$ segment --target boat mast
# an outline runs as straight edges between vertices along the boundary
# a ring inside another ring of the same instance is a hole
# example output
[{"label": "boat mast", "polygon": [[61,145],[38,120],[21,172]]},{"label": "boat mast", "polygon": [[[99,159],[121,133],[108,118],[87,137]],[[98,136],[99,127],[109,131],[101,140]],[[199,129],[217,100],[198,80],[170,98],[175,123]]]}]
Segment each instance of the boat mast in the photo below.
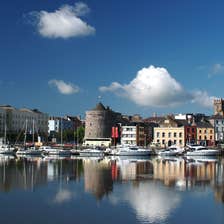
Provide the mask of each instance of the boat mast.
[{"label": "boat mast", "polygon": [[33,118],[33,123],[32,130],[33,128],[32,133],[32,141],[34,145],[34,120]]},{"label": "boat mast", "polygon": [[24,146],[26,146],[26,142],[27,132],[27,118],[25,121],[25,126],[24,139]]},{"label": "boat mast", "polygon": [[7,138],[6,140],[7,136],[6,137],[7,127],[6,120],[5,118],[5,123],[4,136],[4,144],[6,144]]},{"label": "boat mast", "polygon": [[62,137],[63,139],[62,132],[62,116],[61,119],[61,148],[62,146],[62,141],[63,143]]}]

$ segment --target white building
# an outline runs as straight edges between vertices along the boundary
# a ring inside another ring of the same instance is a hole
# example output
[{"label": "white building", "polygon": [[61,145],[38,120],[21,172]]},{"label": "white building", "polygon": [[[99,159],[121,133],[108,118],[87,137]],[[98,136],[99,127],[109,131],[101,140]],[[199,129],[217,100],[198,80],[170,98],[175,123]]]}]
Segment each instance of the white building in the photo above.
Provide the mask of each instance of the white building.
[{"label": "white building", "polygon": [[141,146],[147,145],[146,144],[146,137],[145,130],[144,126],[140,126],[139,124],[131,124],[129,125],[123,125],[121,129],[121,144],[142,145]]},{"label": "white building", "polygon": [[74,121],[73,121],[67,116],[65,117],[50,117],[48,121],[48,132],[49,134],[53,132],[57,132],[57,133],[61,131],[61,127],[63,132],[65,130],[70,130],[74,131],[75,127]]},{"label": "white building", "polygon": [[220,115],[214,115],[210,117],[209,116],[209,120],[212,125],[214,128],[215,137],[215,141],[222,142],[224,142],[224,116]]}]

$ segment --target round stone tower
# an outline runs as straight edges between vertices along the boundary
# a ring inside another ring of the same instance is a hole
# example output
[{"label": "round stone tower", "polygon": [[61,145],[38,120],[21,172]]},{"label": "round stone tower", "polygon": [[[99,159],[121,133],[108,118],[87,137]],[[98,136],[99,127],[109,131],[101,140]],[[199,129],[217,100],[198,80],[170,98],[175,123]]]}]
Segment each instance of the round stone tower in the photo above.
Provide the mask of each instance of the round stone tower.
[{"label": "round stone tower", "polygon": [[120,114],[113,111],[108,107],[106,109],[102,103],[98,103],[95,108],[91,110],[86,112],[85,131],[85,144],[88,145],[106,145],[110,144],[111,140],[111,132],[112,128],[117,122],[118,118]]}]

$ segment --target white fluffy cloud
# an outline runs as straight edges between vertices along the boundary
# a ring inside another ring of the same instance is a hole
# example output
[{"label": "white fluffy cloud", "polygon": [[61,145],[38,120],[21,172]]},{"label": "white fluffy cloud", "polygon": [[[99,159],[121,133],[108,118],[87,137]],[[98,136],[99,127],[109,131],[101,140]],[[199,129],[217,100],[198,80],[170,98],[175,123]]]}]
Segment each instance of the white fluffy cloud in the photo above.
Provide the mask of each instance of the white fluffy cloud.
[{"label": "white fluffy cloud", "polygon": [[53,79],[55,80],[50,80],[48,83],[49,85],[57,87],[58,91],[62,94],[68,95],[71,94],[79,92],[80,88],[79,90],[79,87],[71,83],[66,83],[62,80],[57,80]]},{"label": "white fluffy cloud", "polygon": [[[198,103],[202,106],[210,107],[212,98],[208,96],[207,92],[197,91],[192,92],[184,90],[183,86],[174,79],[165,68],[159,67],[155,67],[151,65],[147,68],[144,68],[138,71],[136,77],[128,84],[123,85],[117,82],[113,82],[110,86],[103,86],[98,89],[102,92],[109,91],[121,96],[125,97],[139,105],[144,106],[158,107],[173,106],[189,102]],[[199,97],[206,97],[202,99]]]},{"label": "white fluffy cloud", "polygon": [[196,103],[202,106],[207,108],[211,108],[213,106],[213,102],[215,98],[218,98],[214,96],[209,96],[207,92],[205,91],[198,90],[193,92],[192,93],[192,94],[194,97],[192,101],[192,103]]},{"label": "white fluffy cloud", "polygon": [[36,19],[36,23],[38,31],[43,37],[52,38],[67,38],[81,36],[91,35],[95,33],[95,28],[89,25],[81,19],[78,17],[86,15],[90,10],[89,7],[85,4],[81,2],[78,2],[80,3],[76,3],[74,6],[68,5],[64,5],[62,6],[58,9],[53,12],[48,12],[43,10],[39,12],[32,12],[31,15]]},{"label": "white fluffy cloud", "polygon": [[210,72],[208,76],[209,78],[216,75],[223,74],[224,72],[224,65],[219,63],[217,63],[213,65],[212,66],[210,70]]}]

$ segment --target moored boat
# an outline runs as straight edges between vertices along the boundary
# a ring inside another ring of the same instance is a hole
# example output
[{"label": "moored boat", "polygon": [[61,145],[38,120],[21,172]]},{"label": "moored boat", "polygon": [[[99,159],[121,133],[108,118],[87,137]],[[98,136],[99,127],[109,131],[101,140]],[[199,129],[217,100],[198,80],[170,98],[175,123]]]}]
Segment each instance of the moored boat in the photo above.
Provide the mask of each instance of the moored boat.
[{"label": "moored boat", "polygon": [[207,147],[199,145],[187,145],[188,149],[185,155],[188,156],[215,156],[220,155],[220,150],[218,149],[207,148]]},{"label": "moored boat", "polygon": [[80,150],[79,153],[80,156],[100,156],[100,157],[104,156],[104,152],[103,149],[102,149],[98,147],[94,148],[91,148]]},{"label": "moored boat", "polygon": [[174,156],[182,154],[184,152],[184,148],[182,148],[174,145],[167,148],[159,151],[157,151],[157,153],[158,155],[163,156]]},{"label": "moored boat", "polygon": [[54,148],[50,146],[42,146],[39,148],[40,152],[41,150],[43,154],[48,155],[54,155],[65,156],[69,156],[71,155],[71,151],[70,150],[66,150],[61,148]]},{"label": "moored boat", "polygon": [[126,145],[128,146],[120,146],[116,148],[111,150],[110,154],[112,155],[119,156],[148,156],[153,154],[153,151],[150,149],[141,148],[137,146],[132,146]]},{"label": "moored boat", "polygon": [[42,156],[42,152],[38,149],[35,147],[31,147],[27,148],[26,147],[19,149],[16,153],[16,155],[25,155],[38,156]]}]

